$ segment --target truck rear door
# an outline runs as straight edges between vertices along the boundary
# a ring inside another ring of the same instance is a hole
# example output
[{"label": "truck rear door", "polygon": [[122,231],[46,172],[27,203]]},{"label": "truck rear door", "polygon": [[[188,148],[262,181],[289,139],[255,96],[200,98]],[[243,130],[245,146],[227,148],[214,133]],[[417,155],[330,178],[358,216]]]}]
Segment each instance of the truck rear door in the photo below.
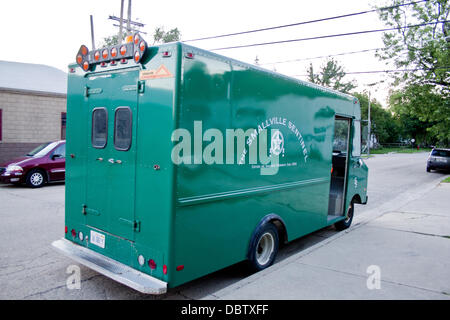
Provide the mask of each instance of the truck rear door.
[{"label": "truck rear door", "polygon": [[86,182],[86,201],[83,205],[83,210],[86,216],[86,224],[91,227],[130,240],[134,240],[134,233],[139,230],[139,222],[135,221],[135,184],[136,162],[136,136],[138,101],[138,70],[126,69],[117,72],[102,74],[93,74],[87,77],[85,92],[85,106],[90,112],[88,131],[87,151]]}]

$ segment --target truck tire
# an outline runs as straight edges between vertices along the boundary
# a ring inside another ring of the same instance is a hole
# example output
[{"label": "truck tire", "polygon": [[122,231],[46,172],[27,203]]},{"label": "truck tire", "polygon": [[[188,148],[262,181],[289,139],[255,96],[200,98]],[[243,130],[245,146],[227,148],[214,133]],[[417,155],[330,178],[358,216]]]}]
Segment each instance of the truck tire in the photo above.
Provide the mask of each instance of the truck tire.
[{"label": "truck tire", "polygon": [[32,169],[27,175],[26,179],[26,183],[29,187],[36,188],[42,187],[45,183],[46,181],[45,177],[45,173],[41,170],[37,169]]},{"label": "truck tire", "polygon": [[347,216],[345,219],[338,222],[334,224],[335,228],[339,231],[345,230],[345,229],[349,228],[352,222],[353,217],[354,213],[354,201],[352,198],[352,200],[347,211]]},{"label": "truck tire", "polygon": [[259,271],[264,269],[272,265],[275,259],[278,252],[279,242],[279,238],[278,231],[275,225],[271,223],[265,223],[256,230],[250,243],[249,254],[248,258],[250,263],[250,266],[253,271]]}]

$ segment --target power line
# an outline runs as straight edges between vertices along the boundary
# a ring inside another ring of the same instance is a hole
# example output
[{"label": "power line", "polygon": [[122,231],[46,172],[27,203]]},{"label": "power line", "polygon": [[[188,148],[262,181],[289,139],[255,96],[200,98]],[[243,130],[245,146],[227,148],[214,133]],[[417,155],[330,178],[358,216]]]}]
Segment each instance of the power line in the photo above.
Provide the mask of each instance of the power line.
[{"label": "power line", "polygon": [[277,26],[263,28],[245,31],[232,33],[213,36],[204,37],[200,38],[185,40],[182,42],[189,42],[205,40],[220,38],[239,35],[252,33],[272,30],[289,27],[302,25],[320,22],[338,19],[350,17],[370,13],[375,12],[378,10],[382,11],[399,7],[412,5],[423,2],[427,2],[430,0],[420,0],[422,1],[417,1],[404,4],[394,5],[396,6],[385,7],[378,9],[367,10],[358,12],[341,15],[324,18],[306,21],[295,23]]},{"label": "power line", "polygon": [[445,21],[440,21],[420,24],[401,27],[397,27],[381,29],[369,30],[353,32],[337,34],[327,35],[312,37],[305,38],[284,40],[268,42],[258,43],[243,45],[234,46],[211,49],[209,51],[215,51],[231,49],[237,49],[242,48],[276,44],[296,42],[321,39],[329,38],[346,36],[364,34],[370,33],[383,32],[418,27],[429,25],[433,25],[439,23],[443,23],[450,22],[450,20],[443,20]]},{"label": "power line", "polygon": [[[312,57],[295,59],[272,62],[262,63],[259,64],[260,66],[287,63],[305,61],[325,58],[339,56],[348,55],[373,51],[385,49],[383,48],[375,48],[371,49],[366,49],[357,51],[353,51],[327,55]],[[418,51],[424,49],[422,48],[411,48],[408,50],[414,50]],[[437,40],[431,39],[433,40],[429,40],[423,41],[426,43],[433,42]],[[404,55],[408,54],[408,52],[404,52],[399,55]]]},{"label": "power line", "polygon": [[303,61],[318,59],[324,58],[331,57],[346,55],[361,53],[373,51],[382,49],[384,48],[374,48],[372,49],[366,49],[364,50],[347,52],[335,54],[326,55],[313,57],[288,60],[274,62],[262,63],[259,65],[267,65],[278,64]]},{"label": "power line", "polygon": [[[421,68],[411,69],[389,70],[385,70],[365,71],[359,71],[349,72],[345,72],[346,75],[368,74],[385,73],[405,72],[425,71],[431,71],[437,69],[450,69],[449,65],[444,67],[437,67],[433,69],[425,69]],[[291,75],[291,77],[304,77],[309,76],[306,74],[302,74],[304,75]]]}]

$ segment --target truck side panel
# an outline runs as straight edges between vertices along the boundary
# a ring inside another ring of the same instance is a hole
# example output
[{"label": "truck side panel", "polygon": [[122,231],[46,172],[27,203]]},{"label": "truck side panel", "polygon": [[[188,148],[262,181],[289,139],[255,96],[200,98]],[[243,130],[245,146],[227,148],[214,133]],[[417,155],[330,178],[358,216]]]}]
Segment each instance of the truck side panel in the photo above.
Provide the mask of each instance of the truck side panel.
[{"label": "truck side panel", "polygon": [[[237,165],[243,151],[236,142],[233,156],[234,164],[206,164],[193,147],[193,161],[189,164],[182,164],[177,167],[177,207],[175,225],[175,264],[184,265],[184,270],[175,274],[171,287],[245,259],[251,234],[260,220],[268,214],[278,214],[286,224],[289,241],[297,238],[327,225],[327,217],[334,121],[335,113],[353,112],[353,102],[346,97],[337,95],[308,86],[213,55],[194,51],[195,58],[183,62],[179,127],[194,133],[198,128],[193,124],[201,122],[202,134],[209,129],[217,129],[223,133],[223,153],[226,158],[226,129],[258,129],[258,125],[268,129],[268,143],[270,148],[271,129],[279,130],[284,138],[284,151],[280,156],[280,168],[276,175],[261,175],[260,167],[251,164],[247,153],[245,164]],[[204,140],[202,150],[211,142]],[[247,138],[244,147],[248,149]]]}]

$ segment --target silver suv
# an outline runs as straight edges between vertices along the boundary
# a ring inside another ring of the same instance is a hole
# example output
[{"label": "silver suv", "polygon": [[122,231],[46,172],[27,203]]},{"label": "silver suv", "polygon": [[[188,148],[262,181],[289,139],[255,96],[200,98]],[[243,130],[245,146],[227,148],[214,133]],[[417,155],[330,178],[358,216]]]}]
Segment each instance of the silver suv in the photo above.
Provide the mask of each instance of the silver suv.
[{"label": "silver suv", "polygon": [[429,172],[432,170],[450,170],[450,149],[437,148],[433,148],[433,149],[428,157],[426,170]]}]

